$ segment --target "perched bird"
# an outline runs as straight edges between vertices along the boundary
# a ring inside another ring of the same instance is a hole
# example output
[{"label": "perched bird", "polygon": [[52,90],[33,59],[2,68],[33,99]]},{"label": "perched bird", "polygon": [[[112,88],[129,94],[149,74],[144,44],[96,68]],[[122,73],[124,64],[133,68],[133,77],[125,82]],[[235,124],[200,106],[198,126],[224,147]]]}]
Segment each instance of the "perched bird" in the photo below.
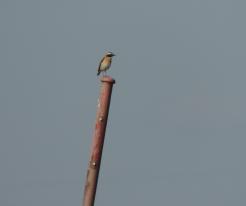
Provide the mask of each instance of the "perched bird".
[{"label": "perched bird", "polygon": [[116,55],[111,52],[107,52],[104,56],[100,62],[100,63],[98,67],[98,71],[97,75],[100,75],[101,72],[107,73],[105,72],[110,68],[112,60],[112,57]]}]

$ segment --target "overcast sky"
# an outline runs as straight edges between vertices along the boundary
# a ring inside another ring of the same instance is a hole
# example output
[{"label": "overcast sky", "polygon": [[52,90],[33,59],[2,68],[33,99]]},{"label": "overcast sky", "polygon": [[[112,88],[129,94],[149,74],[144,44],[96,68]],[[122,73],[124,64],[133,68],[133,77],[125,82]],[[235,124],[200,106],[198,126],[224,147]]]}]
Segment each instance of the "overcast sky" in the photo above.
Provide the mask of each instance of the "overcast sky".
[{"label": "overcast sky", "polygon": [[105,51],[112,51],[117,55],[114,59],[109,73],[116,81],[113,92],[96,202],[100,206],[116,205],[167,206],[219,206],[246,205],[246,166],[245,162],[246,152],[246,92],[246,39],[245,14],[246,2],[238,0],[168,0],[164,1],[130,0],[119,1],[111,0],[90,1],[82,0],[21,0],[0,0],[0,7],[0,192],[0,206],[56,206],[81,205],[95,117],[100,82],[96,75],[98,64]]}]

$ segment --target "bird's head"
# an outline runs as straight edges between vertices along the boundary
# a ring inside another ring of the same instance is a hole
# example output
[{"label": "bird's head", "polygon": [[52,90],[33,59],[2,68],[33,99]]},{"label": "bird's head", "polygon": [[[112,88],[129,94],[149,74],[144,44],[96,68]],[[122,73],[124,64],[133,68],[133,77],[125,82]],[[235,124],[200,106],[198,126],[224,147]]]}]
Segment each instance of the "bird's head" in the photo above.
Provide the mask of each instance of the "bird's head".
[{"label": "bird's head", "polygon": [[115,54],[111,52],[107,52],[106,55],[107,57],[111,57],[115,56]]}]

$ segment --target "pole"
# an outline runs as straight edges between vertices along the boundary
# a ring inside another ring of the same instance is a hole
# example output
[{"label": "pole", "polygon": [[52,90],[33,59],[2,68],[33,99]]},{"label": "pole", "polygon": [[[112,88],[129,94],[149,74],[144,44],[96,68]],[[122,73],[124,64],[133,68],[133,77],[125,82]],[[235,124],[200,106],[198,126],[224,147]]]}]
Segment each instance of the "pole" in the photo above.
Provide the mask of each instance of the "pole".
[{"label": "pole", "polygon": [[84,190],[83,205],[84,206],[94,206],[94,204],[96,193],[98,178],[100,167],[102,153],[107,123],[109,109],[111,96],[113,85],[115,82],[115,80],[108,76],[103,76],[101,79],[101,87],[100,96],[98,101],[96,119],[91,151],[89,164],[88,167],[86,181]]}]

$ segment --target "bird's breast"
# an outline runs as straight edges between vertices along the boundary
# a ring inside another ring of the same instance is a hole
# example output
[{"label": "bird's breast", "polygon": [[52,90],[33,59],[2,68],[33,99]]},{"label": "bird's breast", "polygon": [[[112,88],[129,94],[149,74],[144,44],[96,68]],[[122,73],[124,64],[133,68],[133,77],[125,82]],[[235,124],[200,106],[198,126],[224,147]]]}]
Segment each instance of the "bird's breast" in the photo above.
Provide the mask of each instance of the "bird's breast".
[{"label": "bird's breast", "polygon": [[109,68],[111,64],[111,59],[107,58],[105,58],[102,62],[100,68],[101,70],[105,70],[109,69]]}]

